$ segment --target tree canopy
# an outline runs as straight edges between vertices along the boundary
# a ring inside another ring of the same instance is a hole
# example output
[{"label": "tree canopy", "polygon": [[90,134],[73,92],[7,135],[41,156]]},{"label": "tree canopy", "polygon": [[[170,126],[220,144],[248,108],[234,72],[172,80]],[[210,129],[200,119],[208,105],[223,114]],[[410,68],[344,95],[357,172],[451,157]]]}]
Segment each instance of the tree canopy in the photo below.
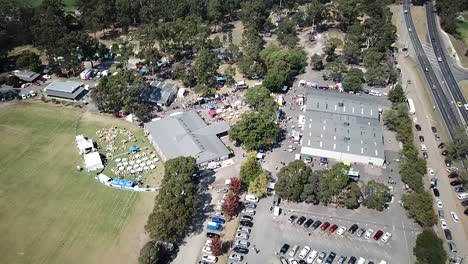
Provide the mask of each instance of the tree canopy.
[{"label": "tree canopy", "polygon": [[263,147],[269,147],[275,143],[279,132],[279,127],[275,122],[271,113],[255,112],[247,112],[242,114],[239,121],[233,125],[229,131],[229,138],[234,141],[242,145],[247,150],[257,150]]},{"label": "tree canopy", "polygon": [[247,156],[247,159],[245,159],[241,166],[240,171],[240,178],[241,182],[247,186],[249,186],[251,182],[253,182],[263,171],[261,166],[256,157],[256,153],[254,152],[249,152]]},{"label": "tree canopy", "polygon": [[403,196],[403,199],[402,199],[405,209],[407,209],[408,215],[412,218],[423,227],[431,227],[437,223],[437,218],[433,210],[433,200],[432,195],[426,192],[417,193],[416,191],[411,193]]},{"label": "tree canopy", "polygon": [[413,252],[417,259],[416,264],[445,264],[447,261],[447,254],[443,246],[443,242],[432,229],[424,229],[422,233],[418,234],[415,247],[413,248]]}]

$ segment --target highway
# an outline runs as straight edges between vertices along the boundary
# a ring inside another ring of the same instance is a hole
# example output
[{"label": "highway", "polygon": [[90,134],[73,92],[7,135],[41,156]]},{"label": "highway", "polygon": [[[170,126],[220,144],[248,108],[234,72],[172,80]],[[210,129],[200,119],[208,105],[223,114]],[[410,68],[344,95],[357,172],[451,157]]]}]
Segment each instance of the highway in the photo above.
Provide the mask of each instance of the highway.
[{"label": "highway", "polygon": [[415,28],[413,22],[410,9],[410,4],[409,0],[404,0],[403,5],[405,22],[408,28],[408,32],[419,64],[422,67],[424,75],[433,98],[440,113],[447,129],[450,137],[454,137],[458,129],[461,127],[458,113],[454,112],[454,110],[451,106],[452,101],[449,95],[445,94],[439,82],[432,66],[424,51],[421,43],[419,39]]},{"label": "highway", "polygon": [[[433,11],[433,5],[431,1],[427,1],[426,4],[426,14],[427,18],[428,28],[429,35],[431,39],[433,49],[435,54],[438,59],[438,63],[444,80],[451,94],[456,102],[460,102],[461,104],[465,104],[466,102],[460,90],[457,82],[453,74],[451,69],[448,64],[443,42],[439,33],[436,19],[435,14]],[[465,124],[468,120],[468,111],[462,107],[458,109],[461,114],[463,118]]]}]

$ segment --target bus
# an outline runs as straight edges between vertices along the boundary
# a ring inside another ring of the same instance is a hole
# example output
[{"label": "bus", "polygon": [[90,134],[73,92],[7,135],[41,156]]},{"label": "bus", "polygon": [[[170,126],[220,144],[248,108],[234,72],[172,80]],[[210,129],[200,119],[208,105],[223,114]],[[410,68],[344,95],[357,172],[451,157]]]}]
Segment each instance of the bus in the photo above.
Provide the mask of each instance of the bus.
[{"label": "bus", "polygon": [[415,114],[416,111],[415,108],[413,100],[411,98],[407,98],[407,102],[409,114]]}]

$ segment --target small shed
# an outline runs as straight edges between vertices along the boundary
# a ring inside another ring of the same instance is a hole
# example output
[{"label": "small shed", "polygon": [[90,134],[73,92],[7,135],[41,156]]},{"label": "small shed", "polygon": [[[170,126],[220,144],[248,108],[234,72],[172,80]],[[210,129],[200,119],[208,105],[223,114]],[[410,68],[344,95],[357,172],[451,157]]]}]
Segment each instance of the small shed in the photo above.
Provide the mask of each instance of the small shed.
[{"label": "small shed", "polygon": [[86,154],[83,156],[86,170],[89,172],[103,169],[104,167],[99,153],[97,152],[91,152],[93,153]]}]

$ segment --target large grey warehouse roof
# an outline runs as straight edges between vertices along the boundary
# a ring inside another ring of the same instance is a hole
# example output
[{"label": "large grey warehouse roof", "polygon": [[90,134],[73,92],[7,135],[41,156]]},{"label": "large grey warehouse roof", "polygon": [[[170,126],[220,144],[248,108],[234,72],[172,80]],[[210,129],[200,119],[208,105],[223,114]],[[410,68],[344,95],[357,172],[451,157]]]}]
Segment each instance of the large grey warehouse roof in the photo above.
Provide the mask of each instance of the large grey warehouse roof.
[{"label": "large grey warehouse roof", "polygon": [[175,115],[145,124],[145,129],[150,133],[153,140],[164,154],[167,159],[171,159],[181,156],[191,156],[196,158],[198,164],[217,159],[229,154],[229,151],[217,136],[217,135],[228,131],[229,127],[227,123],[223,122],[218,123],[208,126],[195,112],[183,112]]},{"label": "large grey warehouse roof", "polygon": [[171,102],[169,102],[169,101],[171,94],[173,94],[177,93],[177,85],[175,84],[164,82],[156,81],[152,81],[150,85],[144,88],[140,96],[144,100],[151,103],[155,103],[165,105]]},{"label": "large grey warehouse roof", "polygon": [[383,130],[379,120],[379,105],[371,101],[371,98],[354,95],[325,92],[315,92],[308,97],[306,106],[304,132],[302,144],[305,147],[337,152],[347,153],[384,159]]},{"label": "large grey warehouse roof", "polygon": [[46,87],[44,91],[45,91],[48,96],[55,97],[64,98],[73,100],[75,99],[83,93],[85,89],[83,83],[71,81],[59,82],[61,81],[55,81],[57,82],[53,82]]}]

